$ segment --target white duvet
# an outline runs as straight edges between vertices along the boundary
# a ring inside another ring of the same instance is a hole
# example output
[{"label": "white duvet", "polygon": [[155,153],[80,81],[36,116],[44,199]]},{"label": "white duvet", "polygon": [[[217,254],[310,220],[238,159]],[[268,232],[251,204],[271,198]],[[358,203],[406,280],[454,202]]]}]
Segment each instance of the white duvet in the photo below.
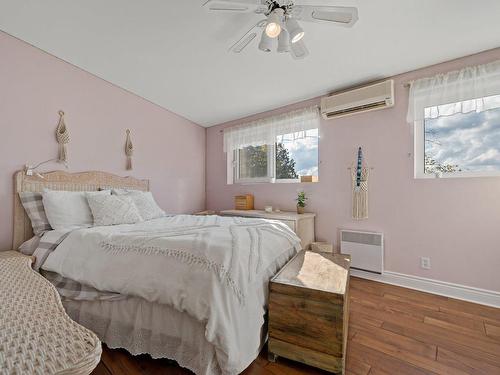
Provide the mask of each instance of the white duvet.
[{"label": "white duvet", "polygon": [[266,220],[211,216],[176,215],[153,220],[138,224],[88,228],[71,232],[47,258],[42,268],[101,290],[114,292],[140,297],[148,301],[169,305],[181,312],[185,312],[205,325],[205,337],[216,349],[217,361],[224,374],[239,374],[256,358],[260,349],[266,302],[263,293],[269,279],[286,261],[300,249],[300,240],[287,226],[279,222]]}]

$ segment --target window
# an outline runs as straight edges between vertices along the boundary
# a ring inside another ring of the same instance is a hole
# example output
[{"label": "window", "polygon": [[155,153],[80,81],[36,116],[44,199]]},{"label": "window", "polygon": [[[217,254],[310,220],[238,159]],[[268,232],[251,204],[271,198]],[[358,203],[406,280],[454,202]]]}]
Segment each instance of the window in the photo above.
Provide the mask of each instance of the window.
[{"label": "window", "polygon": [[235,150],[234,161],[234,170],[235,182],[240,183],[263,182],[300,182],[300,176],[318,176],[318,129],[312,129],[308,130],[276,136],[276,142],[272,145],[250,146]]},{"label": "window", "polygon": [[318,107],[314,106],[254,121],[224,130],[224,150],[227,154],[227,183],[282,182],[299,182],[302,176],[311,176],[310,180],[317,181],[318,171],[318,145],[320,120]]},{"label": "window", "polygon": [[[453,109],[466,107],[468,101],[457,102],[441,106],[425,108],[424,120],[416,122],[416,177],[455,177],[478,176],[500,175],[500,95],[496,95],[480,99],[489,103],[488,110],[478,112],[474,111],[465,113]],[[436,117],[431,114],[435,110],[445,114]]]},{"label": "window", "polygon": [[410,83],[407,123],[414,124],[415,130],[415,178],[459,177],[500,176],[500,60],[486,64],[466,67],[456,71],[416,80]]}]

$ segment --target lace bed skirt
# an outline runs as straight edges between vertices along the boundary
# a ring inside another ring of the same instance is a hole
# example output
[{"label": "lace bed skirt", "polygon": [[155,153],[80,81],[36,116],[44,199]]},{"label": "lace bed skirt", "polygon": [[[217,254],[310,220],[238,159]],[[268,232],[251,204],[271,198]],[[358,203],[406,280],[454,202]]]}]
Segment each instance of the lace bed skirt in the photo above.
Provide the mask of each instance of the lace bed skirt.
[{"label": "lace bed skirt", "polygon": [[205,329],[203,325],[185,313],[181,313],[169,306],[151,303],[139,298],[131,297],[126,299],[114,301],[78,301],[70,300],[62,301],[69,316],[76,321],[96,333],[99,338],[111,348],[122,348],[134,355],[149,353],[153,358],[166,358],[174,360],[182,367],[189,369],[198,375],[218,375],[223,374],[218,364],[215,347],[206,340],[204,335]]}]

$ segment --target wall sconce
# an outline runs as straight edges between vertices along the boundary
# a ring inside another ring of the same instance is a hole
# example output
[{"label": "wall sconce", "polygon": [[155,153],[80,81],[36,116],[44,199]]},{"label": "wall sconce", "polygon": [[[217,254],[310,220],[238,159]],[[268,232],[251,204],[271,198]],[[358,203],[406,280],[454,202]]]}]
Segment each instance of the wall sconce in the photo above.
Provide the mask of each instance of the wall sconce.
[{"label": "wall sconce", "polygon": [[57,158],[51,158],[53,159],[46,160],[37,164],[37,165],[33,166],[27,163],[24,168],[24,171],[27,176],[32,176],[34,175],[40,178],[44,178],[41,174],[36,171],[38,168],[48,163],[52,162],[56,162],[60,163],[64,165],[67,170],[68,168],[68,164],[66,161],[62,161]]}]

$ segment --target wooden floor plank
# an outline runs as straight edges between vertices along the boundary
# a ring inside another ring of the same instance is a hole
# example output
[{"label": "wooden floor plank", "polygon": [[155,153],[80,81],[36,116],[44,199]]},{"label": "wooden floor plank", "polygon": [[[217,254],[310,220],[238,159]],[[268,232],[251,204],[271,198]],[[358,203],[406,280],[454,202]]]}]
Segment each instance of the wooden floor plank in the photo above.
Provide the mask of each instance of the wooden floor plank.
[{"label": "wooden floor plank", "polygon": [[500,374],[500,368],[489,364],[483,361],[476,360],[466,356],[460,355],[448,350],[442,348],[438,348],[438,354],[437,358],[438,362],[445,364],[451,367],[459,369],[467,373],[472,374],[484,375],[495,374]]},{"label": "wooden floor plank", "polygon": [[493,325],[489,323],[485,323],[484,325],[487,336],[496,340],[500,340],[500,326]]},{"label": "wooden floor plank", "polygon": [[[412,322],[407,327],[413,328],[415,330],[419,330],[433,340],[435,340],[437,345],[439,345],[437,342],[449,341],[480,350],[497,356],[500,351],[500,344],[489,339],[469,336],[462,333],[458,333],[449,329],[436,326],[432,326],[432,330],[429,330],[429,325],[424,323]],[[387,327],[394,327],[394,324],[389,322],[385,322],[382,326],[384,329],[393,330]]]},{"label": "wooden floor plank", "polygon": [[454,332],[467,336],[479,338],[481,340],[489,341],[492,342],[496,342],[491,338],[487,337],[483,327],[483,331],[474,330],[462,325],[449,322],[438,319],[432,317],[426,316],[424,319],[424,323],[443,328],[448,330]]},{"label": "wooden floor plank", "polygon": [[430,312],[426,313],[426,317],[431,318],[463,327],[472,330],[486,334],[484,324],[484,320],[480,318],[473,318],[462,316],[447,314],[441,311],[436,312]]},{"label": "wooden floor plank", "polygon": [[356,313],[351,313],[349,317],[349,324],[354,325],[373,327],[381,327],[384,321],[380,319],[374,317],[372,316],[358,312]]},{"label": "wooden floor plank", "polygon": [[391,344],[379,340],[375,337],[368,334],[359,333],[353,338],[352,343],[358,343],[368,347],[373,348],[377,351],[397,359],[429,372],[441,374],[454,375],[468,375],[466,372],[459,369],[451,367],[435,360],[435,351],[432,358],[417,354],[411,351],[410,348],[403,348],[404,345],[398,344],[399,345]]},{"label": "wooden floor plank", "polygon": [[[361,327],[353,325],[348,328],[352,328],[356,333],[352,340],[354,342],[359,342],[365,345],[368,339],[372,343],[392,345],[392,347],[396,348],[398,352],[409,352],[432,360],[436,360],[437,346],[432,344],[425,343],[378,327]],[[378,348],[375,345],[374,348]]]},{"label": "wooden floor plank", "polygon": [[428,308],[427,306],[394,299],[388,299],[384,297],[369,296],[358,291],[357,292],[351,291],[351,301],[355,302],[362,305],[379,310],[383,310],[391,312],[396,312],[411,316],[422,320],[426,313],[439,311],[439,308]]},{"label": "wooden floor plank", "polygon": [[492,324],[500,326],[500,314],[499,310],[492,307],[475,304],[469,302],[463,301],[454,300],[450,299],[447,303],[440,307],[440,311],[453,315],[464,316],[472,318],[480,318],[487,322],[491,322]]},{"label": "wooden floor plank", "polygon": [[460,339],[460,335],[455,334],[450,338],[451,332],[444,330],[436,331],[436,327],[428,328],[419,326],[415,327],[413,322],[410,323],[413,325],[404,326],[397,324],[386,322],[385,321],[382,327],[387,330],[424,342],[430,343],[453,351],[459,354],[475,359],[485,361],[496,366],[500,366],[500,359],[499,352],[495,353],[486,352],[481,349],[476,347],[470,342],[465,343]]},{"label": "wooden floor plank", "polygon": [[94,370],[92,374],[95,375],[112,375],[112,374],[107,368],[104,364],[105,363],[101,361],[98,365]]},{"label": "wooden floor plank", "polygon": [[351,315],[355,315],[359,313],[366,315],[368,315],[385,322],[389,321],[396,323],[405,324],[412,321],[419,322],[423,323],[424,315],[416,314],[406,313],[389,308],[391,307],[375,306],[368,306],[353,299],[350,299],[350,305]]},{"label": "wooden floor plank", "polygon": [[391,293],[384,293],[383,297],[384,301],[389,300],[397,301],[403,303],[408,306],[413,306],[417,308],[424,309],[427,311],[430,310],[439,311],[440,307],[439,303],[423,300],[418,301],[418,297],[414,296],[403,296]]},{"label": "wooden floor plank", "polygon": [[[394,375],[465,374],[500,375],[500,309],[483,306],[386,284],[352,277],[350,281],[350,314],[346,366],[346,375]],[[190,371],[179,367],[171,361],[151,359],[149,355],[132,356],[123,350],[111,350],[104,346],[100,365],[94,370],[93,375],[193,375]],[[326,375],[326,372],[309,366],[281,358],[275,364],[267,361],[267,351],[265,347],[256,360],[244,371],[243,375]]]},{"label": "wooden floor plank", "polygon": [[371,366],[364,361],[364,358],[360,357],[358,357],[353,353],[350,351],[347,352],[346,361],[346,372],[349,372],[354,375],[368,375],[371,369]]},{"label": "wooden floor plank", "polygon": [[393,374],[418,375],[425,375],[430,374],[430,372],[412,365],[409,363],[402,360],[386,354],[373,348],[364,345],[355,341],[356,335],[349,344],[349,350],[356,357],[364,359],[365,363],[369,364],[373,368],[377,368],[388,373]]}]

